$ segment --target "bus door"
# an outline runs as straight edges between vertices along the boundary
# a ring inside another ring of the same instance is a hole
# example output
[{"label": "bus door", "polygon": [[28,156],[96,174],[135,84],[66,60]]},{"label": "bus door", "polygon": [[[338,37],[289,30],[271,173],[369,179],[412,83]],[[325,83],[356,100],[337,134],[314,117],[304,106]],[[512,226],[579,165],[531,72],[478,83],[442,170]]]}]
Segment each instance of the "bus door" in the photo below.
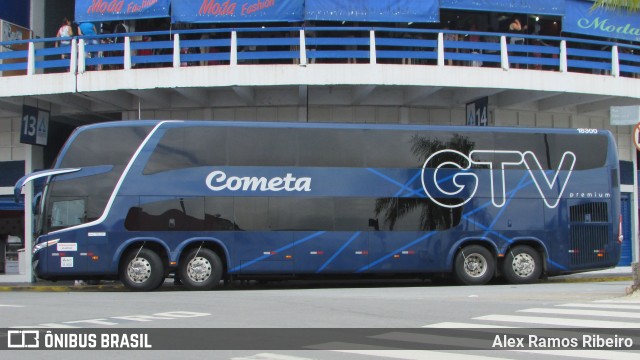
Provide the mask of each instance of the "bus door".
[{"label": "bus door", "polygon": [[[55,239],[59,240],[56,244],[46,249],[45,259],[40,258],[46,261],[46,266],[50,274],[70,275],[77,273],[85,272],[87,265],[87,240],[82,236],[82,232],[73,231],[49,235],[51,240]],[[47,218],[49,229],[54,231],[82,224],[86,221],[86,197],[52,197],[50,203],[49,215]]]}]

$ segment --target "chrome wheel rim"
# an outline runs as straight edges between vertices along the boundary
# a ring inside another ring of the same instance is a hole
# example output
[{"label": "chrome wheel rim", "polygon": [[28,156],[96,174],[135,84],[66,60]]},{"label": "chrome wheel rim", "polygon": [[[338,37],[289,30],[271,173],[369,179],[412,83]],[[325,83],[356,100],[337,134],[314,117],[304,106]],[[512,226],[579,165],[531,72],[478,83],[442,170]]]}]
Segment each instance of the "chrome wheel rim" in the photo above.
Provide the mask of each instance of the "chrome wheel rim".
[{"label": "chrome wheel rim", "polygon": [[470,276],[475,278],[483,276],[487,270],[487,262],[484,256],[479,254],[475,253],[469,255],[465,257],[464,266],[464,270],[466,274]]},{"label": "chrome wheel rim", "polygon": [[207,280],[211,276],[213,271],[213,267],[209,260],[203,257],[196,257],[190,261],[187,266],[187,275],[189,279],[195,282],[203,282]]},{"label": "chrome wheel rim", "polygon": [[127,270],[127,274],[129,278],[135,283],[142,283],[149,279],[151,275],[151,264],[147,259],[138,257],[132,260],[129,264]]},{"label": "chrome wheel rim", "polygon": [[512,263],[512,267],[513,271],[517,276],[522,277],[527,277],[531,275],[535,270],[535,262],[533,258],[530,254],[521,253],[514,256]]}]

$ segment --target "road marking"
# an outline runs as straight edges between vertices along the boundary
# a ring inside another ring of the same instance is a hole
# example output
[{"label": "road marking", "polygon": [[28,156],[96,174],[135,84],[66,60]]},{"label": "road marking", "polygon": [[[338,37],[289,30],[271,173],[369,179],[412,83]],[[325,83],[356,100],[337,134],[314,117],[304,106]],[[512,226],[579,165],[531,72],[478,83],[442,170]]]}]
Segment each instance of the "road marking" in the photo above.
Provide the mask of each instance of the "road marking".
[{"label": "road marking", "polygon": [[567,307],[590,308],[609,309],[632,310],[640,310],[640,305],[614,304],[608,304],[600,303],[602,304],[586,303],[569,303],[567,304],[555,305],[561,307]]},{"label": "road marking", "polygon": [[501,359],[506,359],[501,357],[490,357],[477,355],[473,355],[469,352],[465,353],[455,353],[435,351],[419,350],[331,350],[331,351],[343,353],[380,357],[392,359],[413,360],[436,359],[467,359],[478,360]]},{"label": "road marking", "polygon": [[636,304],[640,304],[640,297],[635,296],[637,297],[628,298],[630,297],[624,298],[620,298],[604,300],[599,300],[593,302],[597,303],[614,303],[616,304],[621,303]]},{"label": "road marking", "polygon": [[429,334],[420,334],[404,332],[388,332],[388,333],[372,336],[370,338],[377,339],[415,343],[420,344],[426,344],[440,346],[450,346],[462,348],[468,348],[471,350],[481,348],[487,344],[486,339],[463,338],[442,336]]},{"label": "road marking", "polygon": [[250,356],[244,357],[234,357],[230,360],[313,360],[309,358],[292,356],[280,354],[268,353],[261,353]]},{"label": "road marking", "polygon": [[210,313],[206,313],[186,311],[172,311],[147,315],[136,315],[112,317],[108,318],[79,320],[73,321],[66,321],[59,323],[49,323],[26,326],[12,326],[9,328],[77,328],[80,326],[74,326],[69,324],[78,324],[85,323],[89,325],[114,326],[129,322],[146,322],[156,320],[171,320],[181,318],[188,318],[210,316]]},{"label": "road marking", "polygon": [[516,352],[554,356],[577,357],[583,359],[619,360],[637,360],[639,356],[638,352],[605,350],[509,350]]},{"label": "road marking", "polygon": [[6,307],[21,308],[26,306],[23,305],[8,305],[0,304],[0,307]]},{"label": "road marking", "polygon": [[72,321],[64,322],[64,324],[76,324],[85,323],[93,325],[97,325],[110,326],[118,325],[118,323],[110,322],[105,319],[87,319],[89,320],[84,320]]},{"label": "road marking", "polygon": [[552,325],[570,327],[595,328],[640,328],[640,322],[622,322],[614,321],[592,320],[572,319],[568,318],[523,316],[501,315],[488,315],[474,318],[472,319],[477,320],[504,322],[509,322],[533,324],[544,325]]},{"label": "road marking", "polygon": [[520,310],[517,312],[538,313],[548,314],[571,315],[580,315],[602,317],[617,317],[633,319],[640,319],[640,313],[632,312],[607,311],[591,310],[570,309],[548,308],[531,308],[529,309]]},{"label": "road marking", "polygon": [[481,324],[464,323],[456,322],[442,322],[439,323],[422,326],[422,328],[433,328],[464,329],[486,329],[507,328],[514,328],[512,327],[495,325]]},{"label": "road marking", "polygon": [[79,328],[75,326],[74,326],[57,323],[44,323],[42,324],[35,325],[21,326],[11,326],[10,328],[14,329],[14,328],[18,329],[23,328],[31,329],[36,328]]}]

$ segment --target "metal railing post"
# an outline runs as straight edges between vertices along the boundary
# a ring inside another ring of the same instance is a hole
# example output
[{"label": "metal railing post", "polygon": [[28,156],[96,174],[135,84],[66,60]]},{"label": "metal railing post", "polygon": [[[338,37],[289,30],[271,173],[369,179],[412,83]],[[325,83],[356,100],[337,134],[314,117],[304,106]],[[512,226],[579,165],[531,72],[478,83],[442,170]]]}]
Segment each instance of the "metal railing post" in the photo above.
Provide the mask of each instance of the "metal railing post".
[{"label": "metal railing post", "polygon": [[130,70],[132,67],[132,61],[131,54],[132,56],[131,49],[131,43],[130,38],[129,36],[125,36],[124,41],[124,49],[123,68],[126,70]]},{"label": "metal railing post", "polygon": [[612,50],[611,71],[611,75],[615,77],[619,77],[620,75],[620,69],[619,56],[618,47],[619,46],[616,45],[612,46]]},{"label": "metal railing post", "polygon": [[300,36],[299,38],[300,44],[299,42],[300,54],[300,61],[299,65],[302,66],[306,66],[307,64],[306,43],[305,33],[303,29],[302,28],[299,32]]},{"label": "metal railing post", "polygon": [[230,65],[233,66],[237,65],[238,61],[237,42],[237,32],[232,30],[231,34],[231,38],[230,59]]},{"label": "metal railing post", "polygon": [[442,33],[438,33],[437,44],[437,65],[441,67],[445,65],[444,42],[444,34]]},{"label": "metal railing post", "polygon": [[509,64],[509,60],[507,42],[506,36],[501,36],[500,39],[501,64],[501,66],[502,70],[509,70],[510,66]]},{"label": "metal railing post", "polygon": [[173,67],[176,68],[180,67],[180,62],[181,64],[180,57],[181,53],[180,44],[180,38],[179,34],[175,34],[174,36],[173,55]]},{"label": "metal railing post", "polygon": [[74,74],[77,72],[78,66],[78,40],[74,37],[71,42],[70,62],[69,71],[70,73]]},{"label": "metal railing post", "polygon": [[28,48],[27,69],[27,75],[34,75],[35,73],[35,45],[33,42],[29,42],[28,44]]},{"label": "metal railing post", "polygon": [[560,60],[559,58],[560,64],[559,71],[563,73],[567,72],[568,70],[567,49],[566,40],[562,40],[560,43]]},{"label": "metal railing post", "polygon": [[79,41],[78,48],[78,73],[84,73],[86,70],[86,56],[85,45],[85,41],[82,37]]},{"label": "metal railing post", "polygon": [[370,30],[370,63],[372,64],[376,64],[377,62],[376,45],[375,32],[374,30]]}]

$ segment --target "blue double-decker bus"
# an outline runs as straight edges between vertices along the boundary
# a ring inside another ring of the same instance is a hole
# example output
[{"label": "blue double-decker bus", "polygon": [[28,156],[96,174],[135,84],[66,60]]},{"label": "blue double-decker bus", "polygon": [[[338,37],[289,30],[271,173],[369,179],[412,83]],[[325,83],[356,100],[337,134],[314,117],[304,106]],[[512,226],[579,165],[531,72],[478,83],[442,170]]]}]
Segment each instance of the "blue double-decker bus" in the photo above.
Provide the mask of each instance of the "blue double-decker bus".
[{"label": "blue double-decker bus", "polygon": [[40,177],[48,178],[37,209],[32,263],[35,274],[42,279],[120,279],[129,289],[147,291],[160,287],[166,277],[174,273],[189,290],[212,290],[224,280],[290,277],[371,276],[424,277],[449,274],[462,284],[477,285],[501,277],[512,283],[532,283],[543,277],[615,266],[620,256],[621,232],[618,156],[612,135],[607,131],[592,129],[544,129],[335,124],[168,121],[122,121],[78,127],[61,150],[53,169],[27,175],[16,184],[17,192],[27,181]]}]

